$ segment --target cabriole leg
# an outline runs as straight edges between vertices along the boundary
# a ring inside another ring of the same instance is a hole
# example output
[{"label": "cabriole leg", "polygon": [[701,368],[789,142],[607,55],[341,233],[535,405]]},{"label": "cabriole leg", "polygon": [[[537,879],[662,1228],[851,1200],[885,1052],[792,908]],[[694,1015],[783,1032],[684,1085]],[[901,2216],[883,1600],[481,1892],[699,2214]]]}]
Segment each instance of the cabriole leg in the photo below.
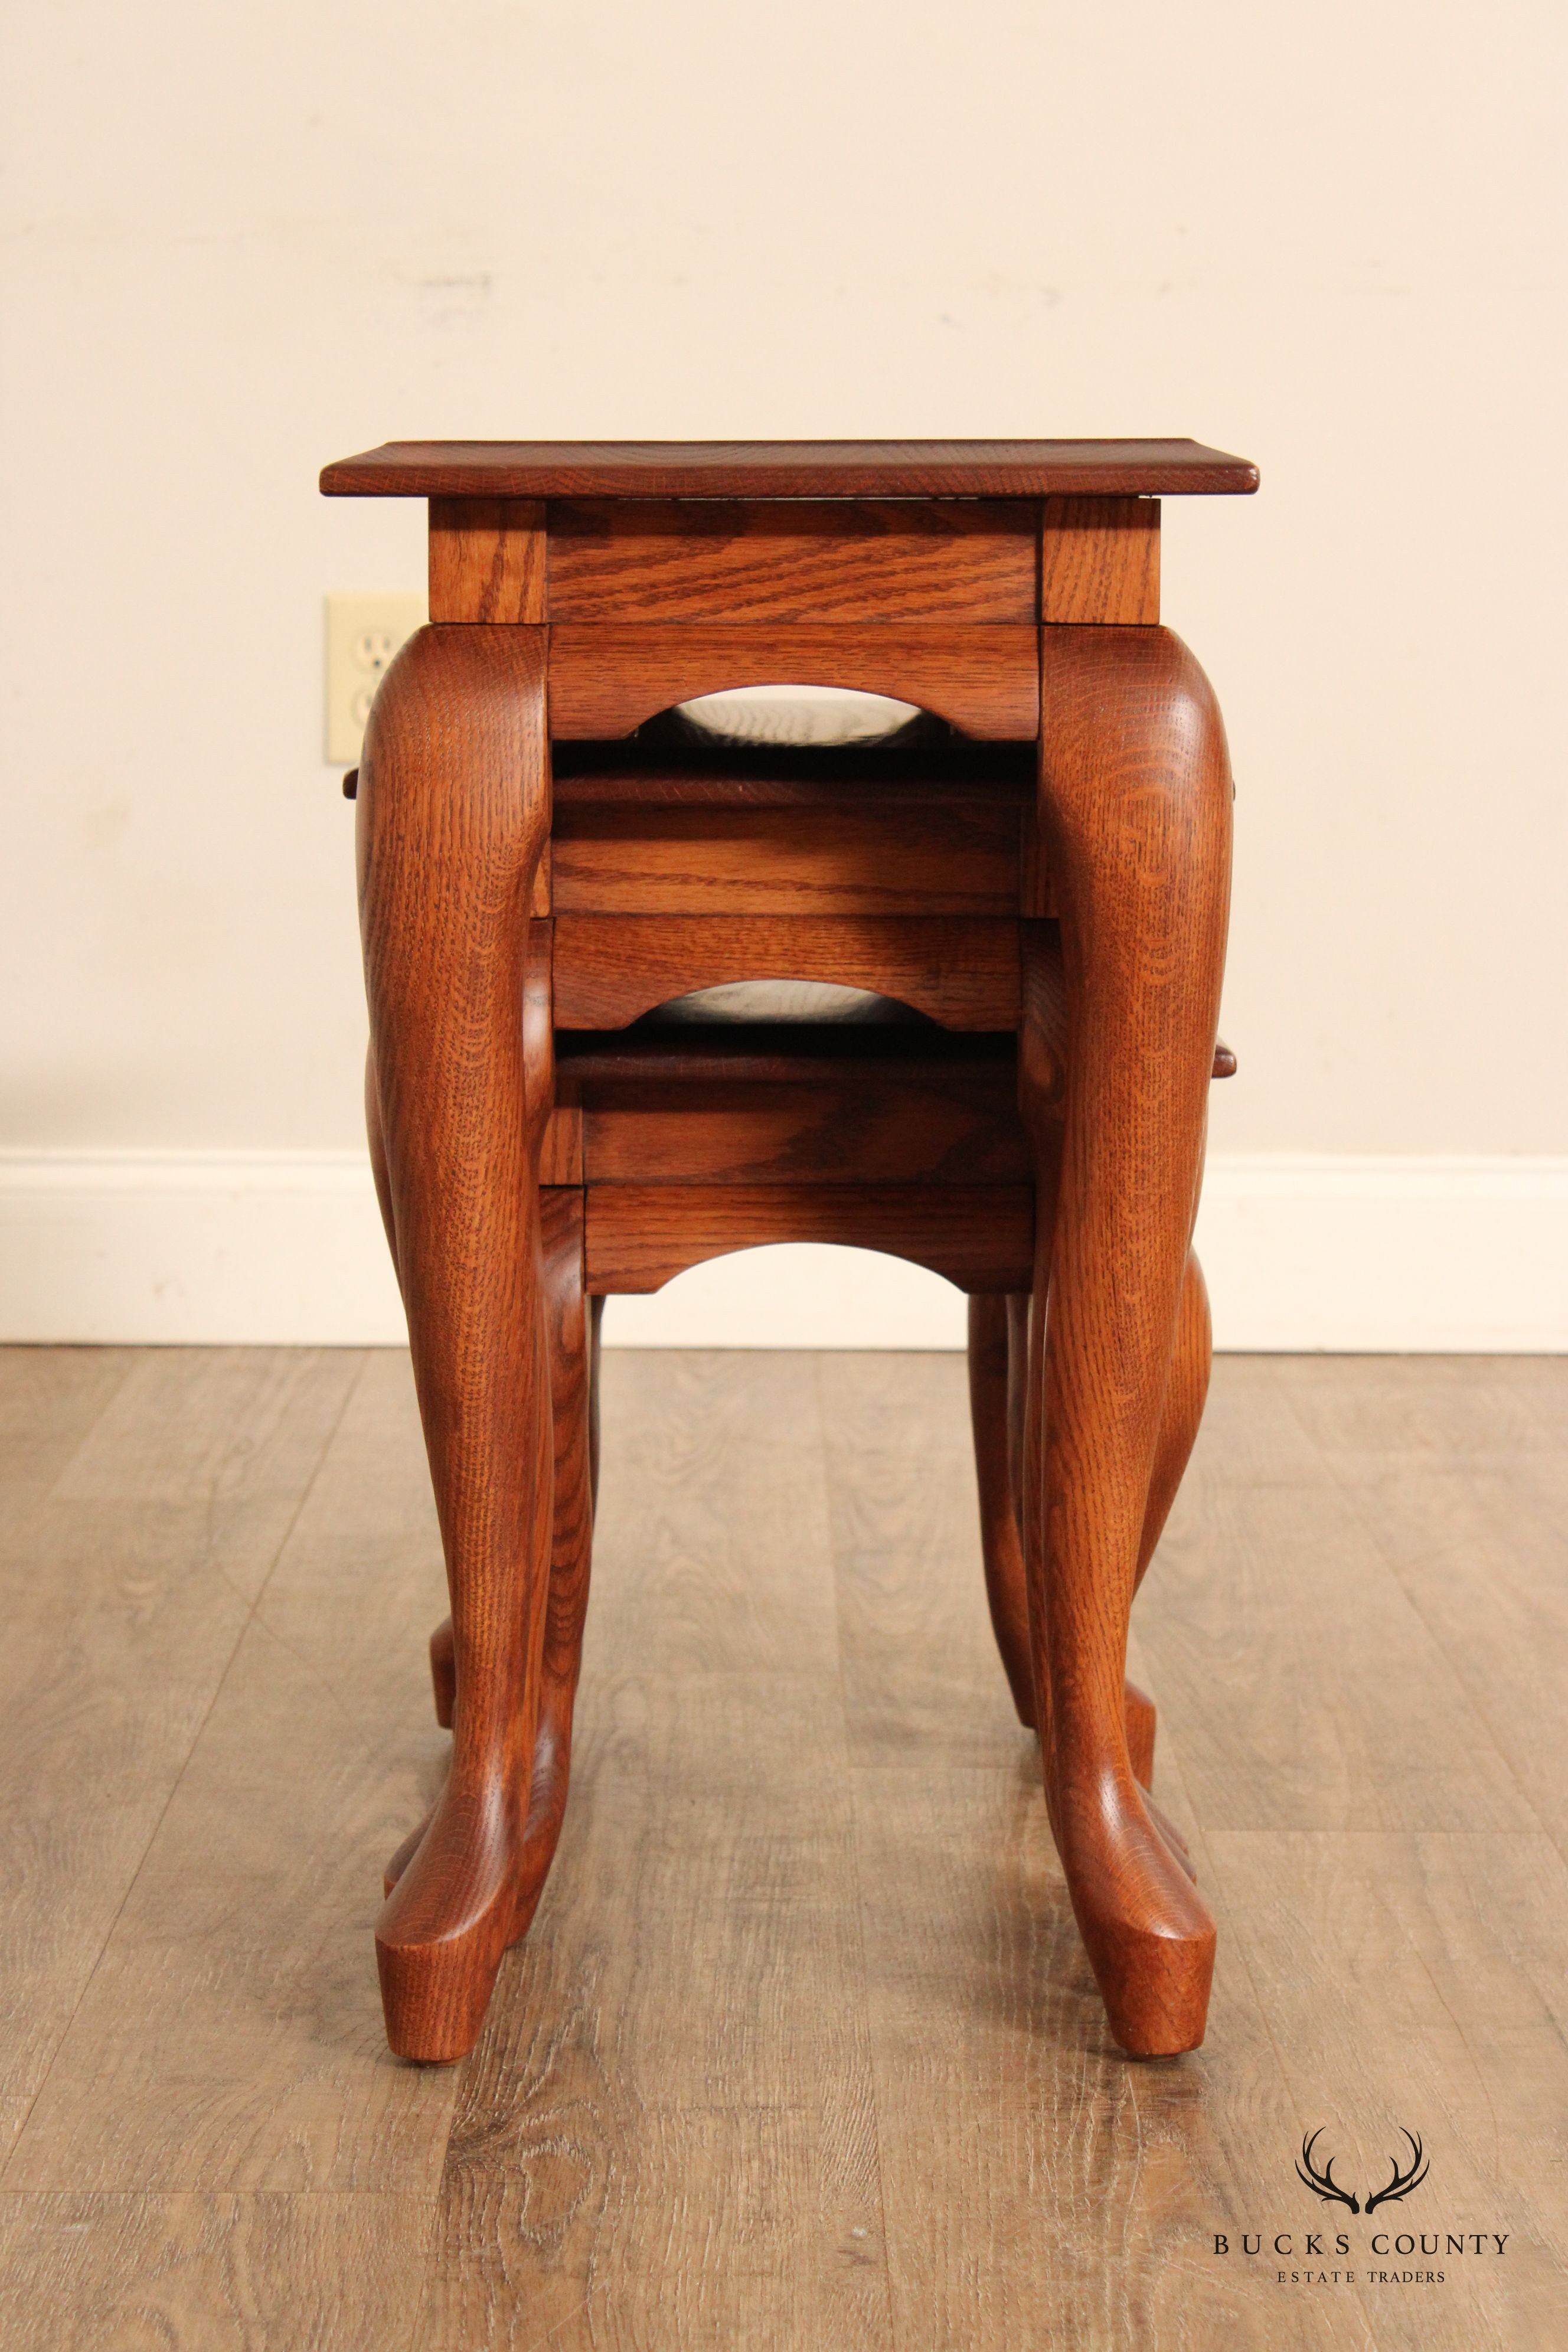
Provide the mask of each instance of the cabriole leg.
[{"label": "cabriole leg", "polygon": [[375,1933],[389,2041],[400,2056],[445,2061],[464,2054],[477,2036],[501,1954],[526,1924],[523,1864],[549,1580],[552,1448],[535,1158],[547,1105],[527,1099],[521,1019],[531,884],[550,824],[542,630],[465,625],[428,627],[411,639],[382,685],[368,729],[358,796],[360,898],[373,1054],[373,1120],[447,1568],[457,1699],[452,1770],[426,1831],[387,1899]]},{"label": "cabriole leg", "polygon": [[[589,1313],[583,1289],[583,1195],[579,1189],[546,1187],[540,1193],[544,1300],[550,1349],[554,1464],[551,1572],[528,1821],[519,1875],[520,1936],[530,1922],[554,1856],[566,1803],[574,1713],[589,1588],[594,1508],[593,1465],[599,1316]],[[453,1626],[449,1616],[433,1632],[429,1647],[437,1718],[445,1728],[453,1728],[457,1696]],[[387,1892],[401,1875],[426,1832],[428,1821],[413,1832],[387,1866]]]},{"label": "cabriole leg", "polygon": [[[1025,1293],[1002,1298],[971,1297],[969,1328],[969,1376],[986,1589],[994,1634],[1019,1718],[1028,1728],[1037,1728],[1034,1658],[1024,1557],[1021,1482],[1025,1444],[1029,1298]],[[1148,1566],[1194,1442],[1206,1387],[1208,1331],[1206,1297],[1195,1257],[1190,1257],[1139,1561],[1138,1582]],[[1123,1708],[1129,1759],[1151,1819],[1189,1876],[1193,1872],[1185,1841],[1152,1797],[1157,1720],[1155,1705],[1137,1685],[1124,1680]]]},{"label": "cabriole leg", "polygon": [[591,1408],[596,1380],[597,1318],[589,1317],[584,1292],[584,1194],[580,1189],[550,1187],[542,1192],[542,1258],[550,1347],[554,1436],[554,1504],[549,1594],[542,1665],[541,1701],[519,1893],[520,1935],[531,1921],[555,1853],[567,1800],[574,1715],[589,1590],[594,1511]]},{"label": "cabriole leg", "polygon": [[[986,1592],[994,1635],[1020,1723],[1037,1729],[1034,1677],[1018,1489],[1022,1461],[1029,1298],[975,1294],[969,1300],[968,1369]],[[1207,1388],[1211,1348],[1207,1298],[1196,1256],[1189,1254],[1171,1372],[1140,1549],[1136,1584],[1141,1586],[1194,1445]],[[1154,1703],[1130,1679],[1124,1684],[1124,1711],[1131,1769],[1146,1791],[1152,1788],[1157,1719]],[[1163,1833],[1184,1853],[1183,1841],[1163,1815],[1156,1815]]]},{"label": "cabriole leg", "polygon": [[1197,2046],[1203,2036],[1214,1954],[1214,1924],[1139,1788],[1129,1752],[1123,1689],[1128,1616],[1166,1467],[1161,1440],[1172,1383],[1201,1168],[1206,1094],[1214,1051],[1228,897],[1230,784],[1223,730],[1206,680],[1180,641],[1163,629],[1054,626],[1042,630],[1041,824],[1059,898],[1067,1034],[1059,1104],[1030,1099],[1047,1059],[1023,1042],[1024,1110],[1037,1143],[1059,1110],[1054,1219],[1041,1222],[1033,1318],[1026,1477],[1026,1561],[1047,1799],[1073,1905],[1117,2040],[1134,2054],[1171,2054]]},{"label": "cabriole leg", "polygon": [[1011,1406],[1009,1313],[1014,1301],[1002,1294],[975,1294],[968,1301],[968,1375],[986,1593],[994,1633],[1019,1721],[1028,1728],[1037,1727],[1033,1660],[1029,1643],[1026,1588],[1015,1497]]}]

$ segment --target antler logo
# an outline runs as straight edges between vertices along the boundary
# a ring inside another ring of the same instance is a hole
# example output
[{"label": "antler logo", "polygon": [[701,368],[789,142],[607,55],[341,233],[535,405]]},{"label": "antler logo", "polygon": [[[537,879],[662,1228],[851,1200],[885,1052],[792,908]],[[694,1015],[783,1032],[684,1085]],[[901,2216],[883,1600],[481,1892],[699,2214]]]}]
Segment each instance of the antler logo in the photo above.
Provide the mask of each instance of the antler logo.
[{"label": "antler logo", "polygon": [[1426,2179],[1427,2169],[1420,2139],[1405,2129],[1402,2133],[1412,2149],[1412,2161],[1407,2171],[1402,2172],[1397,2159],[1393,2162],[1393,2176],[1387,2187],[1366,2198],[1365,2210],[1369,2216],[1379,2205],[1405,2198]]},{"label": "antler logo", "polygon": [[1331,2180],[1331,2158],[1321,2173],[1317,2172],[1312,2161],[1312,2149],[1323,2128],[1320,2127],[1303,2140],[1301,2158],[1296,2167],[1299,2178],[1323,2201],[1336,2201],[1347,2206],[1353,2215],[1359,2213],[1362,2208],[1356,2197]]},{"label": "antler logo", "polygon": [[[1301,2157],[1295,2167],[1299,2177],[1321,2200],[1344,2204],[1353,2215],[1363,2210],[1355,2195],[1333,2181],[1331,2158],[1320,2173],[1313,2162],[1312,2150],[1324,2127],[1321,2126],[1303,2140]],[[1364,2210],[1370,2216],[1378,2206],[1405,2198],[1425,2180],[1428,2168],[1420,2139],[1405,2129],[1401,2132],[1411,2148],[1412,2159],[1406,2170],[1394,2161],[1391,2180],[1385,2187],[1366,2197]]]}]

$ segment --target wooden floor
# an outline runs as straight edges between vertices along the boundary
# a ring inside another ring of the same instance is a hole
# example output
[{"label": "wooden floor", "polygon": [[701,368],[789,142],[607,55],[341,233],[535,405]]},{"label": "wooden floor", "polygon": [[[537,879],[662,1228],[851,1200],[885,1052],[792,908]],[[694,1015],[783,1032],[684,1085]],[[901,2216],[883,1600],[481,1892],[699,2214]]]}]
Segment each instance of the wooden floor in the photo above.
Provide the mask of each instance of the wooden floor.
[{"label": "wooden floor", "polygon": [[[960,1358],[612,1354],[605,1362],[605,1467],[574,1800],[556,1871],[529,1943],[508,1960],[482,2044],[460,2069],[402,2067],[384,2052],[371,1941],[381,1864],[439,1782],[423,1646],[445,1599],[406,1360],[394,1352],[0,1351],[0,1765],[5,1798],[0,1998],[0,2345],[395,2352],[470,2347],[1040,2352],[1046,2346],[1543,2347],[1568,2341],[1568,1361],[1222,1359],[1198,1454],[1138,1612],[1138,1668],[1162,1710],[1156,1790],[1191,1839],[1222,1936],[1208,2045],[1192,2060],[1136,2066],[1110,2049],[1049,1845],[1030,1743],[1013,1720],[984,1614]],[[1367,2221],[1318,2204],[1293,2174],[1302,2134],[1320,2125],[1339,2180],[1380,2186],[1405,2126],[1424,2137],[1429,2180]],[[1392,2281],[1291,2283],[1308,2231],[1462,2234],[1466,2253],[1383,2262]]]}]

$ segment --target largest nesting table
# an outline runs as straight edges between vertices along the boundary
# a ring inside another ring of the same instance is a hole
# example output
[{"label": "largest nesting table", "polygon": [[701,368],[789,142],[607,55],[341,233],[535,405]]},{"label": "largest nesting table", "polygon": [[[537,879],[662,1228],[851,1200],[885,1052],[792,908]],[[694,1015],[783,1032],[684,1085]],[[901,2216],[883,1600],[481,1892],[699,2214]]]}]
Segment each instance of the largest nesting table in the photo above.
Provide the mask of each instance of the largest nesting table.
[{"label": "largest nesting table", "polygon": [[[1149,1796],[1153,1710],[1123,1679],[1130,1609],[1196,1435],[1210,1362],[1206,1298],[1192,1251],[1227,916],[1232,790],[1222,724],[1204,673],[1158,616],[1160,498],[1254,489],[1251,465],[1185,440],[734,444],[393,444],[326,467],[324,492],[428,499],[430,618],[393,663],[373,707],[357,785],[359,885],[371,1034],[365,1103],[381,1205],[405,1302],[452,1607],[432,1643],[438,1710],[454,1729],[451,1772],[430,1816],[391,1861],[376,1943],[389,2038],[400,2055],[448,2061],[477,2039],[502,1954],[529,1927],[556,1846],[565,1795],[596,1474],[596,1302],[736,1247],[803,1237],[879,1247],[936,1267],[971,1294],[971,1384],[991,1612],[1020,1717],[1039,1730],[1047,1809],[1075,1911],[1117,2041],[1132,2054],[1179,2053],[1203,2039],[1215,1937],[1180,1839]],[[715,690],[776,681],[872,690],[931,713],[941,740],[900,756],[698,756],[647,722]],[[769,977],[843,983],[921,1015],[919,1033],[831,1051],[803,1034],[647,1030],[650,1009],[726,982]]]}]

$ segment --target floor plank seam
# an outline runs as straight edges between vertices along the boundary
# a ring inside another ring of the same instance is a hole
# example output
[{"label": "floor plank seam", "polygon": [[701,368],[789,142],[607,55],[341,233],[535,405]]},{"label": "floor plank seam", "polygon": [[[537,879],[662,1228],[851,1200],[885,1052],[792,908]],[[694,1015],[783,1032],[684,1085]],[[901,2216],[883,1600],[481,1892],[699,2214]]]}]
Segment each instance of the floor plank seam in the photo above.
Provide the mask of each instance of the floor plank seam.
[{"label": "floor plank seam", "polygon": [[109,1948],[199,1747],[268,1584],[291,1539],[350,1404],[365,1375],[366,1364],[363,1357],[359,1371],[348,1386],[329,1427],[253,1600],[237,1630],[234,1641],[136,1863],[129,1876],[90,1967],[85,1972],[71,2009],[58,2036],[47,2064],[16,2128],[0,2173],[0,2191],[6,2189],[6,2178]]},{"label": "floor plank seam", "polygon": [[889,2249],[887,2203],[882,2152],[883,2126],[869,2018],[869,1967],[866,1934],[866,1912],[856,1770],[848,1748],[849,1705],[845,1685],[838,1549],[833,1522],[830,1470],[826,1440],[826,1403],[822,1386],[823,1354],[816,1351],[812,1388],[817,1402],[817,1433],[826,1507],[826,1531],[832,1578],[836,1686],[845,1745],[846,1794],[849,1810],[850,1852],[855,1909],[855,1947],[858,1955],[862,2014],[867,2032],[866,2063],[871,2109],[872,2151],[875,2168],[883,2295],[889,2347],[897,2347],[898,2336]]},{"label": "floor plank seam", "polygon": [[1419,1580],[1409,1580],[1384,1543],[1374,1513],[1364,1507],[1358,1484],[1342,1475],[1331,1453],[1318,1449],[1336,1490],[1346,1503],[1358,1526],[1367,1535],[1384,1567],[1440,1655],[1486,1734],[1497,1760],[1542,1835],[1566,1864],[1568,1855],[1562,1840],[1542,1816],[1498,1735],[1488,1697],[1473,1689],[1452,1649],[1421,1602]]},{"label": "floor plank seam", "polygon": [[57,1496],[59,1488],[66,1480],[81,1454],[98,1433],[103,1422],[134,1375],[135,1363],[128,1360],[120,1376],[53,1475],[24,1510],[16,1531],[19,1535],[31,1530],[33,1523]]},{"label": "floor plank seam", "polygon": [[[405,1351],[190,1350],[188,1363],[28,1367],[14,1382],[18,1495],[54,1496],[18,1559],[47,1657],[57,1591],[86,1663],[10,1716],[12,1767],[29,1771],[38,1731],[68,1836],[17,1851],[16,2146],[0,2158],[0,2344],[21,2352],[103,2343],[531,2352],[1023,2352],[1058,2343],[1083,2352],[1504,2352],[1562,2334],[1568,1895],[1554,1698],[1567,1651],[1568,1444],[1542,1444],[1563,1385],[1524,1366],[1224,1360],[1184,1512],[1152,1568],[1128,1671],[1161,1705],[1155,1795],[1188,1842],[1220,1929],[1215,2016],[1194,2057],[1149,2067],[1121,2058],[1106,2032],[1053,1854],[1037,1741],[1017,1727],[984,1606],[960,1357],[715,1352],[671,1390],[687,1355],[613,1359],[594,1654],[584,1669],[574,1838],[476,2058],[438,2074],[391,2065],[376,2030],[368,1871],[440,1761],[421,1664],[442,1570]],[[1364,2197],[1409,2125],[1432,2153],[1422,2202],[1342,2219],[1358,2267],[1381,2227],[1510,2233],[1432,2285],[1289,2282],[1270,2244],[1325,2223],[1294,2162],[1307,2131]],[[76,1826],[121,1798],[135,1810],[106,1846]],[[101,1693],[111,1720],[90,1756],[76,1742]],[[149,1706],[158,1739],[119,1740]]]}]

